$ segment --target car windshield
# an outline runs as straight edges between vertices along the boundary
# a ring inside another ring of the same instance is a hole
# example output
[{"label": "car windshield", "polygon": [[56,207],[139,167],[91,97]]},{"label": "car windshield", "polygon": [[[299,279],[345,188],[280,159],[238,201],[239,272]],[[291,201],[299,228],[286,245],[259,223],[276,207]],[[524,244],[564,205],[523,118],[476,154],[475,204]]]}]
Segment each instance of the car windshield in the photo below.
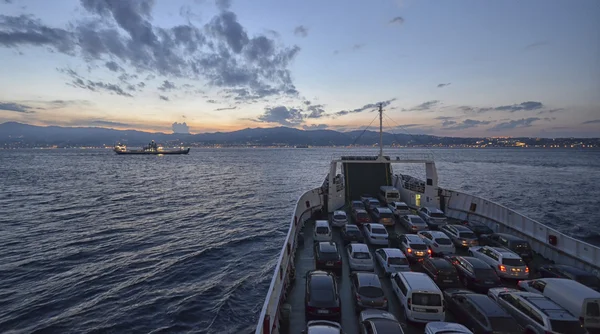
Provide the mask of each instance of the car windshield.
[{"label": "car windshield", "polygon": [[387,234],[387,231],[383,228],[372,228],[372,233],[375,234]]},{"label": "car windshield", "polygon": [[424,244],[410,244],[409,247],[415,250],[426,250],[427,248],[428,247]]},{"label": "car windshield", "polygon": [[388,258],[388,263],[391,265],[408,265],[408,262],[406,258],[395,257],[392,257]]},{"label": "car windshield", "polygon": [[323,226],[320,226],[316,228],[316,232],[319,234],[328,234],[329,230],[328,228]]},{"label": "car windshield", "polygon": [[358,293],[363,296],[370,298],[374,298],[383,297],[384,293],[382,289],[378,287],[370,286],[359,287]]},{"label": "car windshield", "polygon": [[337,214],[339,215],[334,215],[334,219],[338,220],[342,220],[346,219],[346,216],[345,215]]},{"label": "car windshield", "polygon": [[418,293],[413,293],[412,296],[412,301],[413,305],[432,306],[442,306],[442,299],[440,294]]},{"label": "car windshield", "polygon": [[370,253],[364,252],[356,252],[353,254],[353,258],[358,259],[370,259],[371,257]]},{"label": "car windshield", "polygon": [[360,231],[355,229],[348,229],[346,232],[347,235],[352,236],[360,236]]},{"label": "car windshield", "polygon": [[353,202],[352,204],[353,208],[364,208],[364,204],[361,202]]},{"label": "car windshield", "polygon": [[576,277],[576,281],[577,281],[584,285],[591,287],[600,288],[600,280],[598,277],[591,275],[582,275]]},{"label": "car windshield", "polygon": [[381,212],[380,214],[380,218],[392,218],[392,214],[388,212]]},{"label": "car windshield", "polygon": [[513,318],[507,317],[490,317],[488,319],[493,332],[508,333],[516,333],[521,331],[519,327]]},{"label": "car windshield", "polygon": [[459,232],[459,235],[461,238],[472,239],[476,238],[476,235],[474,233],[470,232]]},{"label": "car windshield", "polygon": [[335,300],[335,298],[333,290],[327,289],[314,289],[311,294],[312,299],[317,302],[329,302]]},{"label": "car windshield", "polygon": [[419,217],[412,217],[411,219],[411,223],[417,225],[426,225],[425,221],[423,220]]},{"label": "car windshield", "polygon": [[435,241],[437,243],[440,245],[451,245],[452,243],[450,239],[444,238],[436,238]]},{"label": "car windshield", "polygon": [[579,321],[574,320],[570,321],[560,320],[550,320],[550,324],[552,332],[560,333],[579,334],[585,334],[587,331],[580,325]]},{"label": "car windshield", "polygon": [[510,266],[525,266],[524,262],[519,258],[503,258],[502,260],[502,264]]},{"label": "car windshield", "polygon": [[433,218],[445,218],[444,214],[443,213],[433,212],[429,215],[429,216]]}]

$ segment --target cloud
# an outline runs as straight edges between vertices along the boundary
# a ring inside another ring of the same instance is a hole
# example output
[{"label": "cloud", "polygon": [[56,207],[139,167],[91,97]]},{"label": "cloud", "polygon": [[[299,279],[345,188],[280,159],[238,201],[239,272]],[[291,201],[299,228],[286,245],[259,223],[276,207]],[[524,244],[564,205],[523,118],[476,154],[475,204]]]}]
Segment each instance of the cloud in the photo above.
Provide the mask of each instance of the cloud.
[{"label": "cloud", "polygon": [[452,83],[441,83],[437,85],[437,88],[442,88],[450,85]]},{"label": "cloud", "polygon": [[293,108],[288,108],[284,106],[278,106],[271,108],[265,108],[264,113],[257,118],[257,121],[262,122],[272,123],[276,123],[287,126],[295,126],[303,123],[304,117],[299,109]]},{"label": "cloud", "polygon": [[350,47],[345,49],[339,50],[337,49],[332,52],[334,53],[332,54],[337,55],[343,52],[352,52],[357,51],[365,47],[366,45],[366,43],[356,43],[358,44],[354,44]]},{"label": "cloud", "polygon": [[533,122],[540,120],[541,119],[536,117],[533,117],[529,118],[525,118],[517,120],[513,120],[506,122],[500,123],[496,125],[489,129],[489,131],[499,131],[513,129],[518,128],[522,128],[531,127]]},{"label": "cloud", "polygon": [[481,125],[486,125],[491,123],[491,121],[481,121],[470,119],[465,119],[465,120],[459,123],[458,123],[454,121],[446,121],[446,125],[442,124],[444,130],[461,130],[469,128],[477,127]]},{"label": "cloud", "polygon": [[5,111],[10,111],[22,113],[34,113],[33,108],[33,107],[21,104],[8,102],[0,102],[0,110]]},{"label": "cloud", "polygon": [[528,102],[523,102],[519,104],[501,106],[494,108],[494,110],[507,111],[512,112],[524,110],[535,110],[540,109],[544,106],[541,102],[531,101],[526,101]]},{"label": "cloud", "polygon": [[325,114],[324,105],[309,105],[307,108],[308,112],[309,110],[311,112],[305,117],[308,118],[320,118],[325,116]]},{"label": "cloud", "polygon": [[395,17],[389,21],[389,24],[393,24],[402,25],[404,23],[404,19],[402,17],[398,16],[396,17]]},{"label": "cloud", "polygon": [[382,103],[382,107],[386,107],[396,100],[396,98],[393,98],[388,100],[375,103],[370,103],[363,106],[362,107],[351,110],[345,110],[339,111],[334,114],[336,116],[342,116],[353,113],[359,113],[367,110],[377,108]]},{"label": "cloud", "polygon": [[237,109],[237,106],[234,106],[230,107],[226,107],[214,109],[214,111],[218,111],[231,110]]},{"label": "cloud", "polygon": [[596,124],[600,123],[600,119],[595,119],[597,120],[589,120],[582,123],[583,124]]},{"label": "cloud", "polygon": [[172,127],[173,133],[184,134],[188,134],[190,133],[188,125],[187,126],[186,122],[180,123],[174,122],[172,125]]},{"label": "cloud", "polygon": [[302,126],[304,130],[318,130],[327,129],[328,127],[328,125],[326,124],[311,124],[309,125],[304,125]]},{"label": "cloud", "polygon": [[294,96],[298,93],[292,81],[289,66],[300,50],[298,46],[287,47],[276,44],[274,40],[263,35],[249,36],[245,28],[238,22],[236,14],[230,11],[230,1],[217,1],[220,12],[200,27],[190,23],[165,28],[153,25],[151,13],[156,0],[116,1],[80,0],[85,13],[62,28],[49,26],[29,15],[14,16],[0,15],[0,46],[12,48],[36,46],[83,59],[93,65],[100,63],[112,70],[117,68],[115,64],[147,76],[148,80],[156,75],[176,79],[202,80],[217,89],[234,88],[245,88],[253,97],[264,98],[274,95],[285,94]]},{"label": "cloud", "polygon": [[298,26],[294,29],[294,33],[296,36],[303,37],[307,37],[308,35],[308,28],[302,25],[299,26]]},{"label": "cloud", "polygon": [[115,62],[113,61],[109,61],[105,63],[105,65],[110,71],[117,72],[123,69]]},{"label": "cloud", "polygon": [[443,126],[441,127],[447,127],[453,125],[457,123],[454,119],[455,119],[455,117],[445,116],[440,116],[435,118],[436,120],[440,120],[442,121],[441,125]]},{"label": "cloud", "polygon": [[159,95],[159,99],[163,100],[164,101],[169,101],[169,98],[167,96]]},{"label": "cloud", "polygon": [[422,103],[410,109],[402,109],[402,111],[422,111],[431,110],[431,109],[436,107],[439,106],[440,102],[439,100],[431,100]]},{"label": "cloud", "polygon": [[124,91],[119,85],[110,83],[105,83],[100,81],[84,80],[80,78],[75,77],[70,84],[72,86],[81,88],[89,90],[95,92],[105,91],[114,94],[126,97],[132,97],[134,96]]},{"label": "cloud", "polygon": [[540,41],[538,42],[532,43],[525,46],[524,49],[525,50],[529,50],[541,47],[549,44],[549,42],[547,41]]},{"label": "cloud", "polygon": [[159,90],[164,92],[169,91],[173,89],[176,89],[176,87],[174,83],[167,80],[164,80],[163,84],[158,88]]}]

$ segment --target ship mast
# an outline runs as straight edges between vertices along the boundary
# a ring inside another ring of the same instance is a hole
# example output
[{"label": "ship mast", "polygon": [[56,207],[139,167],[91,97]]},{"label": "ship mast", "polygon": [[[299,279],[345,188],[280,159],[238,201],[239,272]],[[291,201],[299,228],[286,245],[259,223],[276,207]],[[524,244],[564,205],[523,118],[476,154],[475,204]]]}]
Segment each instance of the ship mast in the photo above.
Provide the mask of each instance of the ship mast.
[{"label": "ship mast", "polygon": [[380,137],[380,141],[379,145],[380,147],[379,158],[382,158],[383,156],[383,148],[382,133],[383,135],[382,128],[382,114],[383,112],[382,107],[382,103],[380,103],[378,113],[379,111],[380,127],[380,134],[379,132]]}]

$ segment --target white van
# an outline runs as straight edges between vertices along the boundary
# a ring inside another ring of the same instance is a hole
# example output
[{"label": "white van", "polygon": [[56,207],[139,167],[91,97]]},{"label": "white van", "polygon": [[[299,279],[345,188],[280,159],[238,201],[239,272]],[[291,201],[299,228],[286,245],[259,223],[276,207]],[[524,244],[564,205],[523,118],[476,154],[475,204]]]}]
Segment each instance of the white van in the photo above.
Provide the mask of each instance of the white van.
[{"label": "white van", "polygon": [[561,278],[542,278],[532,280],[522,281],[518,283],[520,289],[530,292],[539,293],[550,299],[568,311],[582,322],[584,328],[589,329],[600,329],[600,292],[594,290],[574,280]]},{"label": "white van", "polygon": [[317,220],[315,222],[313,236],[314,241],[320,242],[323,241],[331,241],[332,239],[332,231],[328,221],[326,220]]},{"label": "white van", "polygon": [[400,201],[400,195],[399,190],[392,186],[381,186],[378,195],[378,199],[382,202],[389,204],[391,203]]},{"label": "white van", "polygon": [[391,275],[392,288],[404,310],[404,315],[407,322],[411,321],[425,323],[435,321],[445,321],[445,307],[442,292],[432,279],[424,273],[416,272],[396,272]]}]

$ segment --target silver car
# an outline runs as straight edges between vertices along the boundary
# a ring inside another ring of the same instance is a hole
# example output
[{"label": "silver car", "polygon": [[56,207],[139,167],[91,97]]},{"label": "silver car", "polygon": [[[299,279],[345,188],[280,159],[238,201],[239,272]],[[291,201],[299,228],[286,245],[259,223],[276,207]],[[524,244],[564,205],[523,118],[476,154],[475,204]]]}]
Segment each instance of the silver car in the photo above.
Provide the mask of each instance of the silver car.
[{"label": "silver car", "polygon": [[342,328],[340,324],[336,322],[325,320],[312,320],[307,323],[306,328],[303,332],[303,334],[343,334]]},{"label": "silver car", "polygon": [[499,247],[481,246],[477,246],[469,248],[469,255],[477,258],[489,264],[496,272],[499,277],[510,279],[528,279],[530,272],[528,267],[522,259],[515,253],[507,249]]},{"label": "silver car", "polygon": [[426,222],[420,217],[416,215],[404,215],[401,219],[404,224],[408,230],[412,232],[416,232],[426,230],[428,229],[428,226]]},{"label": "silver car", "polygon": [[394,315],[385,311],[373,309],[368,309],[361,312],[359,318],[360,333],[363,334],[380,333],[403,334],[404,332],[400,323]]},{"label": "silver car", "polygon": [[418,215],[430,226],[428,227],[435,229],[447,224],[447,219],[442,210],[432,207],[423,207],[418,211]]},{"label": "silver car", "polygon": [[473,246],[477,246],[479,243],[478,238],[475,233],[468,228],[464,226],[460,225],[445,225],[440,228],[440,231],[444,232],[452,241],[456,247],[461,247],[465,248]]},{"label": "silver car", "polygon": [[382,309],[387,310],[388,306],[388,302],[385,296],[380,279],[376,273],[355,272],[350,274],[351,279],[352,295],[354,295],[356,309],[360,310],[369,309]]}]

